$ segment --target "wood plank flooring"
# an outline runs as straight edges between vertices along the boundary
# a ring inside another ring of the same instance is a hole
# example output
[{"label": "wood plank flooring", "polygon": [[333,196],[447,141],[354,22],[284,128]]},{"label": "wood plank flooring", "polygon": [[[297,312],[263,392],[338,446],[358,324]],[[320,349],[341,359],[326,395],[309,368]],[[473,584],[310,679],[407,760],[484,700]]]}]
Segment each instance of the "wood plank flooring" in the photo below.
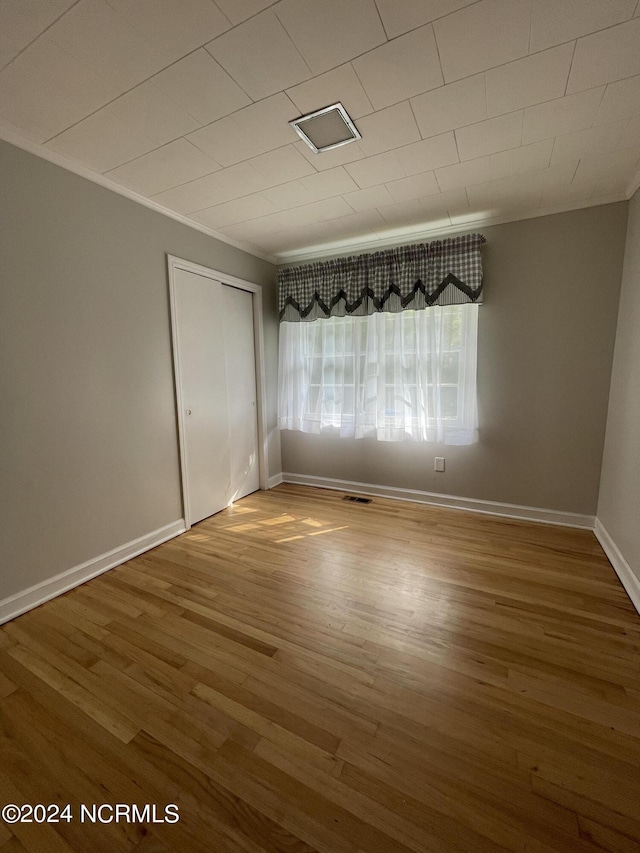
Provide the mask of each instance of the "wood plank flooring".
[{"label": "wood plank flooring", "polygon": [[[287,485],[248,497],[177,538],[0,627],[0,803],[71,803],[74,820],[55,824],[0,822],[0,853],[19,851],[208,851],[326,851],[330,853],[469,853],[475,851],[640,851],[640,620],[592,533],[375,498],[367,505],[345,503],[337,492]],[[160,819],[167,804],[178,805],[180,822],[80,822],[79,804],[155,804]]]}]

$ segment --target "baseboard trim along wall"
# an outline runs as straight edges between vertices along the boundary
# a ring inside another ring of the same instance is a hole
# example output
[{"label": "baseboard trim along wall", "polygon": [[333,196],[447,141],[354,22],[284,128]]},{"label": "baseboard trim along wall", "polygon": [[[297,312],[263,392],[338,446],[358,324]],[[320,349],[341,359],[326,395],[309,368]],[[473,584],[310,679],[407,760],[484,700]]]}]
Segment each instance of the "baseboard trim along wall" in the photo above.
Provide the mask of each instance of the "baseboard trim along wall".
[{"label": "baseboard trim along wall", "polygon": [[276,475],[269,478],[268,481],[268,489],[274,488],[278,485],[282,484],[284,481],[282,473]]},{"label": "baseboard trim along wall", "polygon": [[595,518],[594,532],[605,553],[638,613],[640,613],[640,579],[631,567],[600,520]]},{"label": "baseboard trim along wall", "polygon": [[185,521],[181,519],[77,566],[0,601],[0,625],[75,587],[145,552],[186,531]]},{"label": "baseboard trim along wall", "polygon": [[[269,477],[268,487],[273,488],[283,482],[432,505],[504,517],[593,530],[604,551],[635,607],[640,614],[640,581],[599,519],[592,516],[524,506],[379,485],[290,473],[284,473]],[[0,625],[83,583],[185,532],[185,521],[181,519],[46,580],[0,601]]]},{"label": "baseboard trim along wall", "polygon": [[511,518],[593,530],[595,517],[593,516],[526,506],[461,497],[423,491],[319,477],[285,472],[282,476],[283,482],[374,496],[398,500],[402,500]]}]

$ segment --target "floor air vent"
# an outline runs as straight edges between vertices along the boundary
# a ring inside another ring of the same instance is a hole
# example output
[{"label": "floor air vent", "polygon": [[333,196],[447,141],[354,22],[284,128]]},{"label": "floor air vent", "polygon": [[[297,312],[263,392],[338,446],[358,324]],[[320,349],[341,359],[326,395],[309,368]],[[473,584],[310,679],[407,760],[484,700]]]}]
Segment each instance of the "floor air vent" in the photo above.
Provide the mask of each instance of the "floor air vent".
[{"label": "floor air vent", "polygon": [[371,503],[371,499],[363,497],[348,495],[342,498],[345,501],[367,504]]}]

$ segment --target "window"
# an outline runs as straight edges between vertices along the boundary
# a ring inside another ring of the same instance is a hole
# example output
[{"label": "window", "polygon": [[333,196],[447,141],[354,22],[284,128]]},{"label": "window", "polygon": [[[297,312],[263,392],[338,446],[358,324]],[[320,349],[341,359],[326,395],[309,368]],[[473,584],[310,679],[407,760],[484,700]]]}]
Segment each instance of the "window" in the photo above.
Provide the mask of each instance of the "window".
[{"label": "window", "polygon": [[279,428],[360,438],[371,436],[384,441],[418,440],[457,444],[471,444],[477,437],[476,370],[478,308],[483,291],[481,249],[486,239],[478,233],[450,239],[282,269],[278,272],[280,317]]},{"label": "window", "polygon": [[478,306],[474,304],[435,306],[425,310],[374,314],[362,317],[333,317],[308,323],[281,323],[280,359],[279,422],[282,428],[360,438],[370,436],[387,441],[410,440],[435,441],[453,444],[466,444],[475,441],[477,425],[476,388],[476,353]]}]

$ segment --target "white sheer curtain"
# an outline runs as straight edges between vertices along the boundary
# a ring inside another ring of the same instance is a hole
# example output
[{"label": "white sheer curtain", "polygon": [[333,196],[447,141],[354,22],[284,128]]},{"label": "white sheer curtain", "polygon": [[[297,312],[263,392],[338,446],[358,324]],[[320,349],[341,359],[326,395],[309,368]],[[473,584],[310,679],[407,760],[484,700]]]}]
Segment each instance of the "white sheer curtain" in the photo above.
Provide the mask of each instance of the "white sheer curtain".
[{"label": "white sheer curtain", "polygon": [[315,433],[326,432],[358,438],[371,436],[384,441],[416,440],[468,445],[477,439],[476,367],[478,304],[462,304],[432,307],[417,311],[406,310],[398,313],[378,313],[360,317],[333,317],[307,322],[284,322],[280,324],[279,376],[279,428]]}]

